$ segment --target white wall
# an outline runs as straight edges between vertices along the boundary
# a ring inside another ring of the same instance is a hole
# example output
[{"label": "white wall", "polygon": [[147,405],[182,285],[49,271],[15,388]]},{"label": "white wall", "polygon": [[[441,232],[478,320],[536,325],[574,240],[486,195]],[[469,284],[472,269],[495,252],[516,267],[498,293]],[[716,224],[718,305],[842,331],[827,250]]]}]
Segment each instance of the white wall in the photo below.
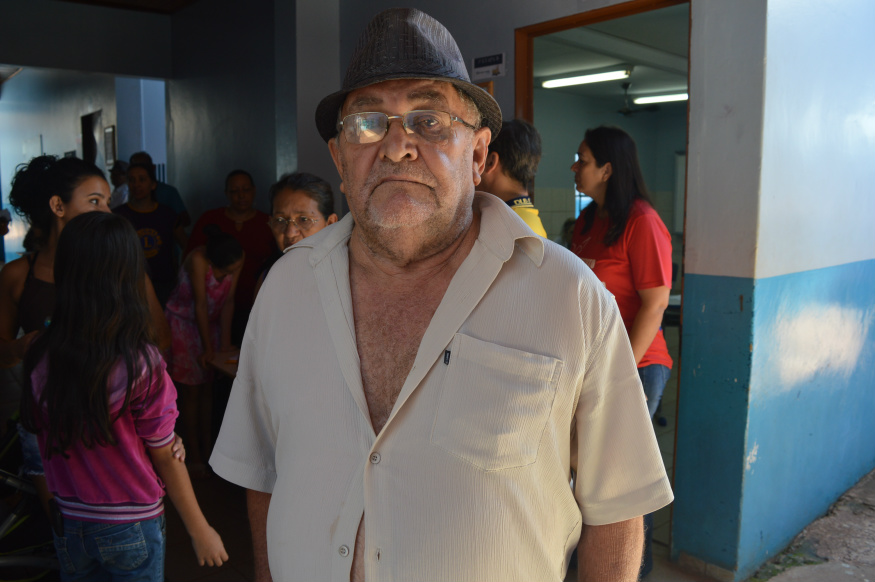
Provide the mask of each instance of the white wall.
[{"label": "white wall", "polygon": [[690,68],[690,110],[685,267],[687,273],[741,277],[752,277],[754,273],[759,202],[759,182],[762,135],[763,69],[765,54],[766,0],[693,0],[692,5]]},{"label": "white wall", "polygon": [[757,278],[781,275],[875,258],[875,77],[875,4],[870,0],[846,0],[842,2],[802,3],[791,0],[770,0],[768,9],[765,116],[764,125]]}]

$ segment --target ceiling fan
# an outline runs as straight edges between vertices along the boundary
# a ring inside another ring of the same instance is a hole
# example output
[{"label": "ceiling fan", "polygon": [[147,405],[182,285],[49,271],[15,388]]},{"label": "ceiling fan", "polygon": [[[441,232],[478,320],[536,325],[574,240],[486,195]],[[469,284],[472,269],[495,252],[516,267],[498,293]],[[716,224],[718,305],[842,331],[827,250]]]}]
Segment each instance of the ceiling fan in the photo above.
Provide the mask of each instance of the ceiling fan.
[{"label": "ceiling fan", "polygon": [[646,112],[655,112],[659,111],[659,106],[654,104],[643,107],[634,108],[630,106],[629,96],[628,92],[631,85],[631,82],[623,82],[621,85],[624,91],[624,106],[620,109],[617,112],[624,116],[630,116],[637,113]]}]

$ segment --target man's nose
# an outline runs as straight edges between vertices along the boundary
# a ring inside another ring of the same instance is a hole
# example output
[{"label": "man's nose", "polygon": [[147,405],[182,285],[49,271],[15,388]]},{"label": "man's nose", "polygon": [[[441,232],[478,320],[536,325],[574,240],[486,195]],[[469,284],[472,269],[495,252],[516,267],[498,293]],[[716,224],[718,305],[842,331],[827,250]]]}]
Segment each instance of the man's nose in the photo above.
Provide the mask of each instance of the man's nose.
[{"label": "man's nose", "polygon": [[414,159],[418,156],[417,151],[417,138],[416,134],[408,133],[403,124],[401,119],[390,119],[386,135],[381,142],[381,154],[385,157],[394,162],[399,162],[405,159]]}]

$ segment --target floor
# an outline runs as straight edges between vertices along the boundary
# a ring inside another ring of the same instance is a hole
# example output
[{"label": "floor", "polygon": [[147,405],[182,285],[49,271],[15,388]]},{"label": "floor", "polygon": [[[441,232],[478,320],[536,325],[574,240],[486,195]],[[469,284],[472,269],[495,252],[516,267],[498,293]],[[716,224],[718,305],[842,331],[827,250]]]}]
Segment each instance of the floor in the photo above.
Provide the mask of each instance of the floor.
[{"label": "floor", "polygon": [[197,499],[208,521],[222,537],[229,559],[222,567],[198,566],[189,536],[175,510],[167,508],[167,544],[165,573],[167,582],[241,582],[254,580],[252,551],[246,512],[245,490],[214,475],[206,479],[193,482]]}]

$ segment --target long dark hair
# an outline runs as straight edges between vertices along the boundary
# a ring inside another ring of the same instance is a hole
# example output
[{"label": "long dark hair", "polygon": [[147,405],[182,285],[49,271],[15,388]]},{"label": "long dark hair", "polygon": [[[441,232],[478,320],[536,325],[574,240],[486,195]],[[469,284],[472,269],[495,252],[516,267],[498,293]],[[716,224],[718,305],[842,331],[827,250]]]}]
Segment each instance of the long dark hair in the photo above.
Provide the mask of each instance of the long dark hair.
[{"label": "long dark hair", "polygon": [[[144,265],[145,259],[138,237],[132,226],[122,216],[101,212],[88,212],[73,218],[61,232],[55,257],[54,274],[57,291],[56,302],[50,325],[33,343],[24,359],[25,392],[22,398],[22,424],[32,432],[47,431],[47,454],[61,453],[80,442],[88,449],[98,445],[116,445],[112,424],[129,407],[134,387],[147,371],[150,386],[154,344],[150,314],[147,306]],[[124,400],[115,417],[111,419],[108,395],[108,381],[116,365],[123,366],[127,376]],[[34,398],[31,373],[44,360],[45,382],[38,402]],[[43,425],[39,410],[44,407],[47,420]]]},{"label": "long dark hair", "polygon": [[18,215],[25,219],[29,227],[23,243],[26,251],[36,251],[47,242],[53,224],[54,216],[49,203],[51,198],[57,195],[66,205],[70,200],[73,192],[86,178],[93,177],[105,178],[103,172],[92,163],[73,157],[59,159],[50,155],[34,157],[26,164],[19,165],[12,180],[9,201]]},{"label": "long dark hair", "polygon": [[[612,173],[608,180],[604,201],[604,205],[609,221],[609,226],[602,243],[608,247],[616,243],[623,233],[630,213],[635,201],[643,200],[652,206],[640,167],[635,141],[622,129],[611,126],[602,126],[586,130],[584,141],[590,149],[598,167],[602,167],[606,163],[611,163]],[[592,203],[584,210],[584,225],[581,233],[587,233],[592,225],[598,208],[596,203]]]}]

